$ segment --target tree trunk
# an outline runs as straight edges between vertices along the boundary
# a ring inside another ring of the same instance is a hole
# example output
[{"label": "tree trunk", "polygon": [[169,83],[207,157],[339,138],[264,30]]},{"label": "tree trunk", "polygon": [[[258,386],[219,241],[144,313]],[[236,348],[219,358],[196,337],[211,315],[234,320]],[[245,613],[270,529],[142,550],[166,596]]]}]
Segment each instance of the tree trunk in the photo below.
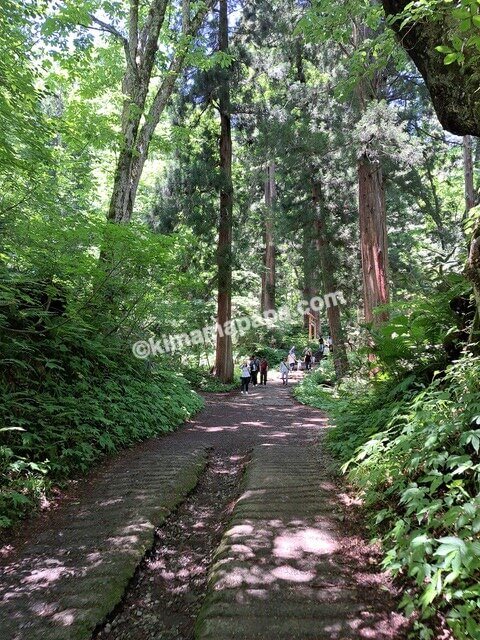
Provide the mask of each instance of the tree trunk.
[{"label": "tree trunk", "polygon": [[[314,222],[314,218],[309,215],[308,219],[304,223],[303,229],[302,252],[303,275],[302,292],[304,300],[309,301],[314,297],[319,296],[318,286],[319,272],[318,274],[319,259],[315,234]],[[321,334],[320,325],[320,312],[313,311],[316,320],[317,328],[317,332]],[[309,314],[307,310],[304,315],[303,322],[304,329],[308,330],[309,326]]]},{"label": "tree trunk", "polygon": [[276,263],[275,262],[275,241],[274,237],[275,221],[275,200],[276,196],[275,173],[275,164],[271,161],[267,167],[267,175],[265,183],[265,204],[264,227],[264,242],[265,246],[263,259],[264,261],[264,270],[262,276],[261,309],[262,313],[270,310],[275,310]]},{"label": "tree trunk", "polygon": [[[445,129],[457,135],[480,135],[480,93],[478,89],[478,65],[476,56],[466,56],[465,64],[444,64],[445,54],[436,50],[437,45],[450,45],[448,37],[452,32],[452,18],[451,11],[455,8],[455,4],[440,3],[440,8],[432,10],[425,18],[414,22],[404,22],[401,18],[401,14],[412,0],[381,0],[387,17],[400,18],[390,22],[392,29],[396,32],[399,41],[413,61],[424,79],[440,122]],[[466,35],[470,35],[467,30]]]},{"label": "tree trunk", "polygon": [[169,4],[169,0],[152,0],[143,26],[139,25],[138,0],[131,0],[127,39],[114,27],[93,16],[92,21],[121,41],[125,52],[126,68],[122,84],[122,91],[125,97],[123,105],[121,122],[120,151],[114,174],[114,184],[108,212],[108,220],[118,223],[128,223],[132,216],[139,183],[148,154],[150,144],[156,128],[174,90],[176,82],[182,70],[193,40],[212,4],[212,0],[208,0],[191,18],[189,0],[182,0],[182,38],[177,44],[168,69],[165,73],[162,81],[151,101],[147,100],[152,83],[159,38]]},{"label": "tree trunk", "polygon": [[[217,253],[218,285],[217,316],[217,322],[221,329],[217,333],[216,352],[216,376],[223,382],[233,382],[232,335],[223,334],[222,328],[231,321],[232,259],[233,190],[232,175],[232,151],[230,91],[228,70],[222,69],[220,73],[219,96],[219,103],[221,126],[219,147],[220,157],[221,188],[220,195],[219,230]],[[227,53],[229,45],[228,24],[228,0],[219,0],[219,50]]]},{"label": "tree trunk", "polygon": [[[335,266],[329,242],[329,236],[326,217],[327,211],[323,201],[323,195],[320,182],[313,180],[312,187],[312,201],[315,215],[314,222],[316,241],[319,258],[324,294],[332,293],[338,290],[335,280]],[[333,357],[335,370],[338,380],[347,374],[349,368],[345,342],[345,338],[341,321],[341,313],[339,305],[330,305],[326,310],[330,333],[333,343]]]},{"label": "tree trunk", "polygon": [[378,325],[387,321],[389,316],[387,310],[374,314],[374,309],[380,305],[388,304],[389,300],[388,265],[388,248],[386,222],[385,198],[382,171],[379,163],[370,161],[366,156],[362,156],[358,162],[359,217],[363,286],[364,314],[366,322]]},{"label": "tree trunk", "polygon": [[467,214],[475,205],[475,190],[474,185],[473,162],[473,151],[472,138],[469,134],[463,137],[464,176],[465,186],[465,210]]},{"label": "tree trunk", "polygon": [[480,223],[477,223],[471,240],[469,254],[465,271],[467,278],[472,282],[476,309],[473,323],[470,331],[469,342],[470,350],[478,355],[480,352]]},{"label": "tree trunk", "polygon": [[[480,224],[477,223],[472,236],[466,270],[466,275],[472,283],[476,309],[473,323],[470,331],[469,342],[470,349],[475,353],[480,352]],[[467,216],[469,212],[475,205],[474,171],[473,162],[473,150],[472,137],[466,134],[463,139],[464,176],[465,186],[465,215]]]}]

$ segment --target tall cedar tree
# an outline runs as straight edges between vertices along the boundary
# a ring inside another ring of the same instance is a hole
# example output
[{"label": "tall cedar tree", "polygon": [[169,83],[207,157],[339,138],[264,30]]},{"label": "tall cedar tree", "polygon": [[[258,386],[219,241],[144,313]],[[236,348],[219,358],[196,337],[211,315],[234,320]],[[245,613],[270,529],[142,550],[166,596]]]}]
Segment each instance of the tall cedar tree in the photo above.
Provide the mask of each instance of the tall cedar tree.
[{"label": "tall cedar tree", "polygon": [[[380,161],[369,158],[368,153],[364,152],[360,156],[357,162],[359,221],[363,286],[364,318],[367,323],[380,324],[388,320],[388,312],[373,313],[376,307],[387,304],[389,299],[388,249],[385,196],[382,167]],[[357,97],[361,111],[365,112],[370,101],[380,98],[382,78],[382,72],[376,72],[371,79],[365,76],[360,78],[357,85]],[[362,24],[355,25],[354,39],[357,47],[362,45],[369,34],[369,28]]]},{"label": "tall cedar tree", "polygon": [[264,270],[262,274],[261,307],[262,313],[271,310],[275,310],[276,266],[276,261],[275,250],[276,252],[274,231],[275,227],[275,201],[276,197],[275,166],[275,162],[268,162],[267,167],[265,186],[265,207],[263,220],[264,250],[263,256]]},{"label": "tall cedar tree", "polygon": [[[218,94],[219,98],[220,122],[220,140],[219,147],[221,183],[220,194],[219,227],[217,254],[218,284],[217,321],[221,328],[231,321],[232,271],[232,243],[233,209],[232,154],[231,110],[229,70],[224,68],[220,70]],[[217,332],[216,353],[216,375],[222,382],[231,382],[233,378],[232,335],[225,335],[221,329]],[[229,44],[228,19],[228,0],[219,0],[219,50],[228,54]]]},{"label": "tall cedar tree", "polygon": [[[312,202],[314,209],[314,223],[316,238],[316,244],[319,256],[323,290],[327,294],[338,290],[335,274],[335,266],[330,246],[331,240],[327,224],[328,209],[325,205],[322,188],[321,180],[314,178],[316,172],[312,171]],[[341,319],[340,309],[339,305],[330,305],[327,309],[327,315],[330,333],[333,343],[333,356],[335,371],[338,379],[342,378],[348,371],[348,360],[346,351],[345,340]]]}]

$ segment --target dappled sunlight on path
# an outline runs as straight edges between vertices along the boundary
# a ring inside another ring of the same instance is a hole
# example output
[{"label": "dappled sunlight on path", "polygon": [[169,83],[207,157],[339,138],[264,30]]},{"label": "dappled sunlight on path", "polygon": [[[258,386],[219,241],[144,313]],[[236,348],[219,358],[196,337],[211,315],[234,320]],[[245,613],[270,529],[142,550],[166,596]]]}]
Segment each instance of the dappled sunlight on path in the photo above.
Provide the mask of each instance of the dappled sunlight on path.
[{"label": "dappled sunlight on path", "polygon": [[[321,446],[328,420],[321,412],[294,402],[288,389],[275,380],[243,397],[239,392],[206,395],[206,409],[176,432],[147,442],[115,457],[81,483],[75,497],[46,520],[33,521],[1,555],[0,622],[3,640],[89,640],[95,628],[99,639],[130,640],[156,636],[192,640],[195,618],[203,603],[210,553],[204,545],[223,536],[210,569],[208,594],[199,616],[196,636],[201,640],[345,640],[366,638],[401,639],[404,620],[396,613],[389,580],[377,569],[377,555],[348,522],[349,513]],[[100,626],[120,603],[145,552],[152,547],[155,527],[163,522],[172,508],[183,501],[185,517],[181,524],[172,521],[172,529],[159,529],[148,580],[140,581],[119,618],[122,624]],[[233,473],[247,459],[245,478],[235,497],[219,497],[222,485],[232,494],[239,481],[223,483],[222,476]],[[205,468],[207,453],[217,459],[213,476],[203,485],[197,500],[195,492],[184,501]],[[231,504],[229,523],[224,522],[226,501]],[[146,607],[144,617],[135,615],[140,607]]]}]

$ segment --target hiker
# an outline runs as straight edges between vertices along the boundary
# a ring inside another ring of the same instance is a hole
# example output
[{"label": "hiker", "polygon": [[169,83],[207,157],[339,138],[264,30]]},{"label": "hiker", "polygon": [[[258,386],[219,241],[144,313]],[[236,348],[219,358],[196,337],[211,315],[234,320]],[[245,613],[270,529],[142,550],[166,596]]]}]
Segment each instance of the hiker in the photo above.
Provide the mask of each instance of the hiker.
[{"label": "hiker", "polygon": [[259,369],[260,371],[260,385],[262,385],[266,386],[267,379],[268,365],[266,358],[262,358]]},{"label": "hiker", "polygon": [[320,336],[319,341],[319,349],[318,347],[319,360],[321,360],[324,356],[325,349],[325,345],[324,340],[322,336]]},{"label": "hiker", "polygon": [[244,362],[241,366],[241,393],[248,395],[248,391],[251,375],[250,368],[248,362]]},{"label": "hiker", "polygon": [[[293,371],[295,367],[296,361],[296,359],[295,352],[291,350],[288,355],[287,359],[288,365],[291,371]],[[295,347],[291,348],[294,349],[294,348]]]},{"label": "hiker", "polygon": [[311,371],[312,353],[311,349],[307,348],[305,352],[305,358],[304,356],[305,366],[305,370],[309,371],[310,369]]},{"label": "hiker", "polygon": [[258,380],[258,375],[260,363],[259,359],[254,355],[252,355],[250,360],[250,364],[251,380],[253,386],[257,386]]},{"label": "hiker", "polygon": [[280,363],[280,373],[282,381],[282,385],[288,385],[288,377],[290,369],[288,364],[287,363],[287,358],[283,358],[285,359]]},{"label": "hiker", "polygon": [[328,344],[329,353],[333,353],[333,340],[330,334],[329,334],[327,338],[327,346]]}]

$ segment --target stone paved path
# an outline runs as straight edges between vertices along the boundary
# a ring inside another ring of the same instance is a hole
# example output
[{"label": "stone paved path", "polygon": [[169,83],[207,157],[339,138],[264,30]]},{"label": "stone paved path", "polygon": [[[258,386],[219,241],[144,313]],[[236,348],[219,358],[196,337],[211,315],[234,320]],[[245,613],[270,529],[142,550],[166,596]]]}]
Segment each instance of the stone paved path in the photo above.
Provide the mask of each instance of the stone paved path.
[{"label": "stone paved path", "polygon": [[230,525],[217,552],[210,578],[210,591],[197,625],[198,640],[348,640],[367,638],[393,638],[402,625],[402,619],[396,614],[385,611],[385,602],[378,602],[378,577],[359,565],[358,558],[349,560],[342,543],[344,536],[340,531],[342,514],[336,499],[336,488],[329,481],[319,463],[317,448],[288,445],[280,449],[269,447],[257,447]]},{"label": "stone paved path", "polygon": [[154,530],[195,485],[207,459],[205,448],[188,453],[164,453],[161,439],[147,452],[130,460],[127,468],[122,464],[113,464],[90,486],[86,485],[77,502],[57,514],[48,528],[0,564],[0,640],[73,640],[90,638],[94,629],[121,599],[128,584],[145,553],[153,544]]},{"label": "stone paved path", "polygon": [[[321,412],[295,403],[285,388],[276,382],[242,397],[239,393],[208,396],[206,408],[196,419],[174,433],[142,444],[108,462],[104,471],[93,473],[81,486],[75,501],[59,508],[40,529],[30,525],[22,538],[0,558],[0,640],[87,640],[119,602],[143,554],[153,545],[154,530],[194,487],[206,464],[208,451],[230,462],[252,455],[239,498],[212,567],[207,596],[195,627],[198,640],[288,640],[349,640],[353,638],[404,639],[401,617],[391,613],[396,604],[387,578],[377,570],[378,556],[347,521],[351,517],[329,472],[320,446],[327,420]],[[178,636],[174,630],[138,629],[133,615],[128,629],[129,608],[123,613],[122,638],[193,640],[194,627]],[[210,505],[203,505],[210,513],[218,505],[213,491]],[[181,566],[182,545],[179,541],[178,552]]]}]

